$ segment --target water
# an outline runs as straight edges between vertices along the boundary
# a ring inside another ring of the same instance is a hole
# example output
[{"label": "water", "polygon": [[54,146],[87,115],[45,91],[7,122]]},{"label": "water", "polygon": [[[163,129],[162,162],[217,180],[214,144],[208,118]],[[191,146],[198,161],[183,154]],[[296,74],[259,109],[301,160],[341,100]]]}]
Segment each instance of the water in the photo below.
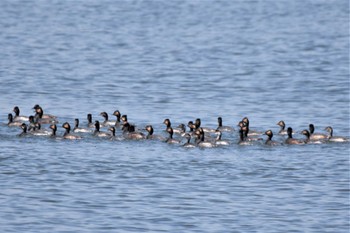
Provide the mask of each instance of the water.
[{"label": "water", "polygon": [[[31,115],[34,104],[41,104],[45,112],[57,115],[61,123],[79,118],[82,125],[86,124],[86,114],[91,113],[94,119],[102,120],[98,113],[106,110],[109,114],[118,109],[140,128],[152,123],[156,133],[165,135],[162,121],[169,117],[174,125],[201,118],[203,126],[215,127],[217,116],[222,116],[225,125],[235,126],[244,116],[248,116],[252,128],[263,131],[270,129],[278,131],[277,121],[282,120],[299,132],[312,122],[320,134],[327,125],[333,126],[335,135],[349,136],[349,1],[135,1],[0,1],[0,69],[1,83],[0,120],[0,231],[5,232],[266,232],[349,232],[349,144],[330,143],[317,145],[266,147],[259,143],[252,146],[237,146],[238,133],[226,133],[222,136],[232,142],[231,146],[208,149],[187,149],[155,141],[110,141],[86,136],[80,141],[53,140],[43,137],[18,138],[21,129],[5,127],[7,115],[16,105],[20,107],[22,115]],[[62,136],[63,130],[59,124],[58,134]]]}]

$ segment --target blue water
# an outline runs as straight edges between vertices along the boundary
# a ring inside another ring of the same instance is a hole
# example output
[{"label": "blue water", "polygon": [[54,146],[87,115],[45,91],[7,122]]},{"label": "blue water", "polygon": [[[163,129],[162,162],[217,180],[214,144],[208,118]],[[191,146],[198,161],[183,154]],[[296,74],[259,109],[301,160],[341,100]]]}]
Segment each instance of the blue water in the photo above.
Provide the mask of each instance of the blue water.
[{"label": "blue water", "polygon": [[[316,145],[266,147],[261,142],[250,146],[238,146],[238,131],[223,134],[223,138],[230,140],[231,145],[209,149],[187,149],[157,141],[109,141],[86,135],[79,141],[53,140],[47,137],[17,137],[21,129],[6,127],[7,115],[16,106],[20,107],[22,115],[31,115],[34,104],[40,104],[46,113],[57,115],[60,122],[57,134],[62,135],[61,123],[79,118],[83,127],[86,123],[86,114],[91,113],[94,120],[103,120],[99,113],[105,111],[111,114],[118,109],[140,128],[152,123],[156,133],[165,136],[163,121],[167,117],[176,125],[201,118],[203,126],[215,127],[217,117],[222,116],[225,125],[235,126],[245,116],[249,116],[251,128],[263,131],[270,129],[277,133],[279,129],[276,123],[281,119],[299,133],[313,123],[320,134],[327,125],[333,126],[335,135],[350,136],[349,115],[349,2],[345,0],[329,1],[206,1],[18,1],[2,0],[0,4],[0,48],[0,232],[349,232],[350,209],[349,190],[349,143],[327,143]],[[285,140],[275,135],[277,141]],[[304,138],[298,133],[294,137]]]}]

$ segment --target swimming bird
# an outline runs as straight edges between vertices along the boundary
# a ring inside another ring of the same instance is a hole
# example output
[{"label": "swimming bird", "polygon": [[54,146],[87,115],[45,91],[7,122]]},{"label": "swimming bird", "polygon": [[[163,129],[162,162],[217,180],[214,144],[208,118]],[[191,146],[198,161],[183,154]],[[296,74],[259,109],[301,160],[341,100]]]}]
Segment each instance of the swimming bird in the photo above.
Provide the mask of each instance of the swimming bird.
[{"label": "swimming bird", "polygon": [[121,121],[122,119],[123,123],[128,122],[128,118],[126,114],[125,114],[121,116]]},{"label": "swimming bird", "polygon": [[349,142],[349,138],[338,136],[333,136],[333,128],[330,126],[326,127],[325,130],[329,133],[328,138],[327,136],[328,141],[333,142]]},{"label": "swimming bird", "polygon": [[73,129],[73,132],[78,133],[91,133],[92,131],[92,130],[87,128],[83,128],[79,127],[79,120],[77,117],[75,120],[75,125]]},{"label": "swimming bird", "polygon": [[95,122],[95,129],[93,135],[99,137],[109,137],[112,136],[108,133],[106,132],[101,132],[100,129],[100,123],[97,119]]},{"label": "swimming bird", "polygon": [[68,122],[64,122],[66,123],[63,123],[62,127],[65,129],[65,133],[63,134],[63,138],[66,139],[74,140],[83,139],[80,136],[71,134],[70,132],[71,128],[69,123]]},{"label": "swimming bird", "polygon": [[[247,136],[255,136],[262,135],[263,133],[258,131],[252,130],[250,130],[250,123],[248,117],[244,117],[242,120],[242,123],[245,124],[243,125],[247,127],[246,134],[247,132]],[[263,139],[258,139],[261,140]]]},{"label": "swimming bird", "polygon": [[28,121],[28,117],[26,116],[20,116],[20,110],[18,106],[15,106],[13,110],[13,111],[15,114],[14,118],[12,119],[15,121]]},{"label": "swimming bird", "polygon": [[320,144],[324,142],[320,139],[311,139],[311,136],[308,130],[304,130],[300,133],[306,136],[306,139],[304,141],[305,143],[310,144]]},{"label": "swimming bird", "polygon": [[37,105],[36,105],[32,108],[34,109],[36,114],[34,116],[39,123],[39,120],[41,124],[58,123],[57,118],[56,116],[48,114],[44,114],[44,112],[41,106]]},{"label": "swimming bird", "polygon": [[246,134],[245,130],[246,132],[246,128],[242,126],[239,131],[239,138],[238,145],[253,145],[252,141],[247,140]]},{"label": "swimming bird", "polygon": [[222,117],[218,117],[218,125],[217,130],[220,130],[222,132],[227,131],[225,132],[230,132],[234,131],[233,127],[227,126],[223,126],[222,121]]},{"label": "swimming bird", "polygon": [[306,136],[305,143],[312,144],[319,144],[326,143],[324,142],[328,139],[320,139],[316,137],[317,138],[310,137],[312,136],[308,130],[306,129],[305,129],[300,133]]},{"label": "swimming bird", "polygon": [[173,132],[177,134],[181,134],[179,135],[184,136],[184,134],[186,130],[186,126],[184,124],[180,124],[175,128],[173,128]]},{"label": "swimming bird", "polygon": [[185,137],[187,141],[186,142],[183,146],[183,147],[188,148],[195,148],[196,146],[196,145],[190,142],[192,137],[191,136],[189,133],[185,133],[184,137]]},{"label": "swimming bird", "polygon": [[123,133],[126,133],[135,132],[135,128],[127,122],[124,122],[123,125],[122,129]]},{"label": "swimming bird", "polygon": [[30,131],[34,131],[36,129],[37,125],[37,120],[36,122],[34,116],[30,115],[32,116],[29,116],[29,122],[28,129],[26,130]]},{"label": "swimming bird", "polygon": [[40,107],[36,109],[35,108],[36,114],[34,116],[36,122],[40,122],[42,124],[59,123],[58,122],[55,117],[48,117],[48,114],[47,116],[46,114],[47,117],[44,117],[43,112],[41,107]]},{"label": "swimming bird", "polygon": [[121,118],[122,122],[123,120],[123,124],[122,128],[123,132],[135,132],[136,130],[135,125],[131,124],[128,122],[128,118],[127,115],[122,115]]},{"label": "swimming bird", "polygon": [[165,138],[159,135],[155,135],[154,133],[154,129],[153,129],[152,125],[147,125],[145,128],[145,129],[148,133],[146,137],[146,139],[155,139],[163,141],[167,140]]},{"label": "swimming bird", "polygon": [[167,132],[167,129],[171,127],[171,123],[169,119],[167,117],[165,120],[164,118],[163,124],[167,125],[166,126],[165,132],[166,130]]},{"label": "swimming bird", "polygon": [[51,124],[49,128],[52,130],[51,137],[51,138],[55,138],[58,136],[56,134],[57,128],[56,124]]},{"label": "swimming bird", "polygon": [[301,140],[295,139],[294,139],[292,135],[293,131],[291,127],[288,127],[287,131],[288,137],[285,141],[286,144],[305,144],[305,142]]},{"label": "swimming bird", "polygon": [[51,135],[51,131],[45,129],[41,129],[41,125],[38,121],[35,125],[34,129],[28,132],[31,134],[37,136],[49,136]]},{"label": "swimming bird", "polygon": [[91,128],[95,128],[95,123],[92,122],[92,114],[88,113],[90,114],[87,114],[87,118],[88,124],[87,122],[87,127]]},{"label": "swimming bird", "polygon": [[222,132],[220,130],[216,130],[215,134],[217,135],[216,139],[215,140],[215,144],[218,145],[230,145],[230,142],[227,140],[220,139],[222,138]]},{"label": "swimming bird", "polygon": [[27,125],[24,123],[22,123],[20,127],[22,130],[22,132],[17,136],[22,137],[27,135]]},{"label": "swimming bird", "polygon": [[10,112],[8,115],[8,121],[7,125],[10,127],[17,127],[22,125],[22,122],[17,121],[13,121],[13,116]]},{"label": "swimming bird", "polygon": [[280,130],[278,134],[283,135],[287,135],[287,130],[285,130],[285,126],[286,126],[284,121],[282,120],[280,121],[276,124],[280,126]]},{"label": "swimming bird", "polygon": [[215,147],[217,146],[213,143],[209,141],[205,140],[205,133],[204,131],[201,127],[199,128],[195,131],[196,137],[197,135],[196,143],[198,147],[202,147],[209,148]]},{"label": "swimming bird", "polygon": [[123,115],[122,114],[121,119],[123,123],[122,130],[125,134],[127,132],[129,133],[134,132],[136,131],[135,126],[129,123],[128,120],[127,115]]},{"label": "swimming bird", "polygon": [[103,126],[115,126],[116,122],[108,119],[108,115],[107,112],[101,112],[100,114],[104,119],[104,121],[100,124]]},{"label": "swimming bird", "polygon": [[[172,128],[173,132],[174,133],[179,134],[183,134],[185,131],[185,126],[184,124],[180,124],[177,128]],[[169,119],[168,118],[164,120],[163,123],[164,125],[165,123],[166,127],[165,131],[167,131],[168,128],[172,127],[172,125]]]},{"label": "swimming bird", "polygon": [[194,123],[195,127],[195,129],[197,129],[201,128],[201,130],[207,133],[215,133],[215,131],[216,129],[206,127],[202,127],[201,124],[201,119],[199,118],[197,118]]},{"label": "swimming bird", "polygon": [[116,128],[113,126],[112,126],[107,130],[111,131],[111,135],[112,134],[109,139],[112,140],[119,140],[117,141],[123,140],[123,138],[116,136]]},{"label": "swimming bird", "polygon": [[124,138],[129,139],[134,139],[138,140],[142,139],[146,139],[146,137],[142,132],[138,132],[134,129],[136,128],[128,122],[127,119],[126,115],[123,115],[122,117],[123,125],[122,129]]},{"label": "swimming bird", "polygon": [[273,146],[280,145],[280,143],[276,141],[274,141],[272,140],[273,134],[274,133],[270,130],[267,130],[264,134],[268,136],[267,140],[265,142],[266,145]]},{"label": "swimming bird", "polygon": [[121,112],[120,114],[119,110],[117,110],[113,112],[113,115],[117,117],[115,118],[117,118],[115,123],[115,127],[120,127],[121,123]]},{"label": "swimming bird", "polygon": [[315,128],[313,124],[309,124],[309,128],[310,140],[318,140],[327,139],[328,137],[327,135],[318,133],[314,133]]},{"label": "swimming bird", "polygon": [[167,131],[169,134],[168,140],[167,138],[165,142],[171,144],[179,144],[180,142],[179,140],[173,139],[173,131],[172,127],[168,127],[167,130]]},{"label": "swimming bird", "polygon": [[240,140],[239,138],[238,145],[251,145],[251,142],[245,141],[244,133],[242,129],[240,129],[239,132]]},{"label": "swimming bird", "polygon": [[[242,121],[240,121],[238,125],[239,125],[240,129],[244,135],[244,141],[258,141],[263,140],[263,138],[255,137],[253,137],[259,134],[257,134],[253,133],[254,136],[251,136],[251,134],[249,134],[250,130],[249,129],[249,123],[247,124]],[[240,131],[239,133],[241,133]]]},{"label": "swimming bird", "polygon": [[187,125],[189,128],[190,129],[188,133],[192,136],[196,133],[193,133],[196,131],[193,131],[197,128],[196,127],[193,122],[194,121],[189,121]]}]

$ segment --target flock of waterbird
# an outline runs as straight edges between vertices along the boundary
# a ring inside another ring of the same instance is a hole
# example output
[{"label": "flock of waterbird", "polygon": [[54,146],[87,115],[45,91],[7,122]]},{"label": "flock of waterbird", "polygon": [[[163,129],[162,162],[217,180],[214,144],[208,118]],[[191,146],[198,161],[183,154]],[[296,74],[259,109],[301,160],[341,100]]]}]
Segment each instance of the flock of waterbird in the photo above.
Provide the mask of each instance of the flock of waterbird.
[{"label": "flock of waterbird", "polygon": [[[85,127],[79,127],[79,119],[76,118],[73,130],[68,122],[63,122],[62,127],[65,131],[62,136],[56,134],[58,122],[56,115],[44,114],[43,108],[37,104],[33,107],[35,114],[31,116],[21,116],[19,107],[15,106],[13,110],[14,114],[9,113],[7,126],[12,127],[19,127],[23,130],[18,136],[20,137],[45,136],[55,139],[79,140],[84,138],[84,134],[88,134],[95,137],[104,138],[111,140],[159,140],[171,144],[177,144],[188,148],[201,147],[211,147],[226,146],[235,143],[239,145],[253,145],[257,143],[273,146],[288,144],[317,144],[333,142],[350,142],[348,137],[333,136],[333,130],[331,126],[326,127],[327,134],[315,133],[315,128],[313,124],[309,124],[309,129],[302,130],[301,133],[305,138],[293,138],[294,131],[291,127],[286,128],[284,121],[277,122],[280,127],[278,134],[282,136],[282,140],[276,141],[272,139],[274,134],[271,129],[264,132],[260,132],[249,129],[249,120],[246,116],[237,124],[239,137],[238,142],[222,139],[222,132],[233,133],[236,131],[234,127],[224,126],[221,117],[218,117],[218,125],[215,129],[201,126],[201,121],[198,117],[195,121],[189,121],[187,125],[183,124],[173,128],[169,119],[163,121],[166,127],[167,137],[160,134],[155,134],[152,125],[148,125],[142,129],[138,129],[135,125],[128,122],[127,115],[123,115],[117,110],[112,113],[117,120],[109,120],[107,112],[101,112],[100,116],[104,118],[101,122],[97,120],[93,123],[91,113],[87,114],[87,123]],[[42,125],[49,125],[49,129],[42,128]],[[101,131],[101,128],[107,128],[107,131]],[[266,135],[265,141],[260,136]],[[122,132],[116,135],[117,130]],[[186,130],[188,126],[189,130]]]}]

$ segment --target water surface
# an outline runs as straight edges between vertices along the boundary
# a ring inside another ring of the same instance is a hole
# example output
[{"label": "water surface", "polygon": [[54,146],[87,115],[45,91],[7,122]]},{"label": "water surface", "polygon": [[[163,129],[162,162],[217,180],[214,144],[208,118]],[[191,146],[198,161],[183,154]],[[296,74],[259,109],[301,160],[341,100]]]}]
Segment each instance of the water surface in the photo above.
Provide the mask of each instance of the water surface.
[{"label": "water surface", "polygon": [[[313,123],[320,134],[327,125],[333,126],[335,135],[349,136],[349,1],[197,1],[9,1],[0,1],[0,75],[1,79],[0,130],[0,230],[4,232],[262,232],[349,232],[349,144],[329,143],[317,145],[267,147],[260,143],[247,147],[237,146],[238,132],[226,133],[222,136],[232,142],[231,146],[208,149],[187,149],[155,141],[111,141],[93,138],[90,134],[79,141],[53,140],[46,137],[17,138],[20,129],[6,127],[7,115],[17,104],[23,115],[33,114],[32,107],[36,104],[43,106],[45,112],[57,115],[61,123],[79,118],[82,125],[86,124],[86,114],[91,113],[94,119],[102,120],[100,112],[105,111],[111,114],[118,109],[140,128],[151,123],[156,132],[165,136],[163,120],[169,117],[174,125],[201,118],[203,126],[215,127],[217,117],[222,116],[225,124],[234,127],[244,116],[248,116],[252,128],[262,131],[269,129],[278,132],[277,121],[282,120],[299,132]],[[63,130],[59,124],[58,134],[62,136]]]}]

